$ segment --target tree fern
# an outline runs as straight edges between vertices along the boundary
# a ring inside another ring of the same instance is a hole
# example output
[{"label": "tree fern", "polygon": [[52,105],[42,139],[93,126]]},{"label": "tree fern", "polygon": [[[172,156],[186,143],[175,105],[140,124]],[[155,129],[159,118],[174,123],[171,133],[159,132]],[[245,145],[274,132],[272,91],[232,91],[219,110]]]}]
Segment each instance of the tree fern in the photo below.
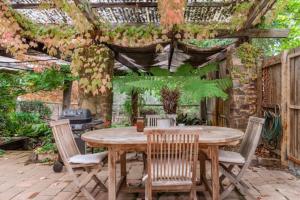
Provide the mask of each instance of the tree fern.
[{"label": "tree fern", "polygon": [[230,78],[210,80],[205,79],[205,76],[209,73],[213,72],[218,71],[217,64],[213,63],[201,68],[195,69],[189,64],[185,64],[179,67],[176,72],[170,72],[166,69],[162,69],[157,67],[150,69],[150,75],[146,73],[139,75],[132,73],[125,76],[115,77],[113,82],[115,91],[124,92],[131,91],[134,89],[142,91],[150,91],[159,94],[160,90],[165,87],[172,89],[179,89],[181,93],[181,101],[188,101],[189,103],[198,102],[203,98],[207,98],[218,97],[224,100],[228,98],[228,96],[225,91],[227,89],[232,86],[232,82]]}]

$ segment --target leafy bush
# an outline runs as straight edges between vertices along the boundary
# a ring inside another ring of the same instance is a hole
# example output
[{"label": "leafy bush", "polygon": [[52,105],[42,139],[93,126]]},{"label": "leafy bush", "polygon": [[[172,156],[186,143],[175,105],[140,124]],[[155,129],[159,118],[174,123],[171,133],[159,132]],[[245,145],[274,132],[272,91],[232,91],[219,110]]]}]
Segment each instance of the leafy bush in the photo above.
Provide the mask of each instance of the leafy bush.
[{"label": "leafy bush", "polygon": [[194,125],[201,125],[201,120],[197,117],[187,116],[189,115],[185,114],[181,113],[182,114],[179,114],[176,120],[177,122],[177,124]]},{"label": "leafy bush", "polygon": [[41,119],[39,114],[34,113],[20,112],[9,113],[9,121],[7,124],[7,128],[10,134],[10,136],[25,136],[33,138],[37,138],[45,136],[51,134],[51,130],[47,123]]},{"label": "leafy bush", "polygon": [[49,107],[42,102],[40,101],[19,101],[18,103],[20,112],[34,113],[39,114],[42,119],[48,119],[51,115],[51,111]]}]

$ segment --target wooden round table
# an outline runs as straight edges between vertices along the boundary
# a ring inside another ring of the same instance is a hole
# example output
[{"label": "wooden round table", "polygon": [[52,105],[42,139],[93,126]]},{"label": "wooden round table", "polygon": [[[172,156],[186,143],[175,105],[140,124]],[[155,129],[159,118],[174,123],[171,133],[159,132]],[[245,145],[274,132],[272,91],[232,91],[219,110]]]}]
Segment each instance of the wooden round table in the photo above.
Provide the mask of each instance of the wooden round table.
[{"label": "wooden round table", "polygon": [[[116,185],[116,162],[118,152],[121,156],[121,181],[126,180],[126,152],[134,151],[139,152],[146,152],[147,144],[147,137],[141,132],[137,132],[136,127],[126,127],[122,128],[113,128],[96,130],[88,132],[82,135],[82,139],[91,147],[107,147],[109,152],[108,157],[108,182],[108,194],[109,200],[116,200],[117,189],[121,184]],[[211,160],[212,184],[212,199],[216,200],[220,199],[219,186],[219,164],[218,156],[219,146],[237,144],[243,136],[243,132],[239,130],[230,128],[210,126],[200,126],[201,131],[199,137],[200,148],[204,148],[208,149],[208,154]]]}]

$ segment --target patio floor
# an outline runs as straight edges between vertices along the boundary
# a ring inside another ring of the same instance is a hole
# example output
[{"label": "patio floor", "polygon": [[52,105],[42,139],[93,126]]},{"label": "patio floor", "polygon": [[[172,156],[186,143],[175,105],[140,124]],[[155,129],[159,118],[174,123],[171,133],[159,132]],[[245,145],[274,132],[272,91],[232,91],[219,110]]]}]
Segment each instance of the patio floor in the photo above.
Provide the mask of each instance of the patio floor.
[{"label": "patio floor", "polygon": [[[2,157],[0,157],[0,200],[7,200],[11,199],[16,200],[32,199],[37,200],[46,200],[50,199],[61,200],[75,199],[74,200],[85,199],[82,194],[74,194],[74,187],[69,177],[65,171],[61,173],[54,173],[52,170],[52,166],[39,163],[26,163],[31,152],[9,151]],[[262,167],[256,167],[254,166],[249,169],[243,179],[251,186],[251,192],[257,199],[270,200],[294,200],[299,199],[300,193],[300,179],[296,177],[284,170],[273,170]],[[142,163],[136,160],[128,161],[127,167],[128,173],[128,183],[134,185],[139,184],[142,176]],[[162,194],[157,194],[160,200],[172,200],[176,199],[180,200],[187,199],[188,196],[184,194],[164,193]],[[130,194],[120,193],[118,199],[124,200],[143,199],[143,194]],[[242,197],[237,192],[233,192],[227,199],[233,200],[242,199],[250,199],[250,196]],[[107,193],[99,192],[97,196],[100,200],[107,200]],[[207,199],[207,193],[200,194],[198,199]],[[105,170],[100,174],[105,182],[107,179]]]}]

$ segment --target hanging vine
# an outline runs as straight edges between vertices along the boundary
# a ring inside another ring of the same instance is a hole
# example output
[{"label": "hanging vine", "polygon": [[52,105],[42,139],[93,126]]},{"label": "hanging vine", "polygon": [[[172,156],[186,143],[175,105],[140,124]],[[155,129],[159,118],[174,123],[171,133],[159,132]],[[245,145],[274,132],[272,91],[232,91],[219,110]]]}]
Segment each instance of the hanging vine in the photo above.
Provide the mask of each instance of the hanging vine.
[{"label": "hanging vine", "polygon": [[251,80],[256,80],[257,78],[257,63],[259,59],[262,55],[262,51],[259,49],[248,43],[243,43],[237,48],[236,52],[237,56],[241,59],[241,62],[245,68],[243,69],[242,70],[240,66],[233,66],[231,70],[231,73],[233,77],[239,77],[240,82],[244,84],[249,82]]}]

